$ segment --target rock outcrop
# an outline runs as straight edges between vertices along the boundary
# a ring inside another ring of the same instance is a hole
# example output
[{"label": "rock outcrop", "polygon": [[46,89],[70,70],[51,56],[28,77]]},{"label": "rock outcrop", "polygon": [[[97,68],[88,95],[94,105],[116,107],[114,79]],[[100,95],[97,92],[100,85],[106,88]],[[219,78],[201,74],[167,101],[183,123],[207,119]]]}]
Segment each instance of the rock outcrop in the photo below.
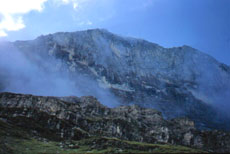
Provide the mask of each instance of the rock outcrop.
[{"label": "rock outcrop", "polygon": [[201,131],[196,129],[193,121],[186,118],[178,118],[170,120],[165,120],[162,116],[161,112],[153,109],[143,108],[136,105],[126,106],[122,106],[114,108],[109,108],[101,104],[93,96],[75,97],[48,97],[28,95],[9,93],[0,93],[0,118],[3,120],[25,129],[36,136],[40,136],[52,140],[79,140],[84,138],[88,138],[92,136],[99,136],[114,137],[125,140],[152,143],[157,143],[181,145],[187,146],[213,152],[230,152],[230,133],[218,131]]}]

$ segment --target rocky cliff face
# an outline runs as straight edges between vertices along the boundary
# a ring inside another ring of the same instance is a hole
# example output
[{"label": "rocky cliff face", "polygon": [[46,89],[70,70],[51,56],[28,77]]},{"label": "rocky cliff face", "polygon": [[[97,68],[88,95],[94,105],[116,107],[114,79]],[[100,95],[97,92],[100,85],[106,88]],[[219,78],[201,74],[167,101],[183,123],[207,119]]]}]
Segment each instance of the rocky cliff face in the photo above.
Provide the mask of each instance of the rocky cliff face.
[{"label": "rocky cliff face", "polygon": [[[212,128],[223,129],[230,129],[228,114],[222,110],[220,106],[229,107],[230,77],[230,67],[218,62],[213,58],[199,51],[188,46],[184,46],[175,48],[164,48],[156,44],[148,42],[144,40],[122,37],[113,34],[105,30],[96,29],[71,33],[57,33],[50,35],[43,36],[31,41],[18,41],[11,44],[31,61],[46,70],[52,66],[53,71],[69,73],[72,77],[71,81],[77,81],[76,77],[79,74],[86,76],[95,81],[102,88],[107,89],[117,96],[121,103],[125,105],[130,104],[137,104],[143,107],[155,108],[162,112],[165,118],[173,118],[183,116],[190,118],[196,122],[197,127],[208,129]],[[47,58],[54,58],[59,60],[59,63],[51,66],[44,61],[48,61]],[[84,87],[91,87],[87,85]]]},{"label": "rocky cliff face", "polygon": [[178,118],[170,120],[165,120],[159,111],[152,109],[142,108],[135,105],[127,106],[122,106],[114,108],[109,108],[104,106],[97,101],[97,99],[91,96],[76,98],[78,97],[47,97],[9,93],[0,93],[0,118],[4,121],[13,124],[26,130],[36,136],[44,137],[51,140],[79,140],[95,136],[99,136],[114,137],[125,140],[152,143],[160,143],[178,145],[182,145],[205,150],[212,152],[230,152],[230,134],[219,131],[199,131],[194,126],[194,122],[189,120],[186,118]]}]

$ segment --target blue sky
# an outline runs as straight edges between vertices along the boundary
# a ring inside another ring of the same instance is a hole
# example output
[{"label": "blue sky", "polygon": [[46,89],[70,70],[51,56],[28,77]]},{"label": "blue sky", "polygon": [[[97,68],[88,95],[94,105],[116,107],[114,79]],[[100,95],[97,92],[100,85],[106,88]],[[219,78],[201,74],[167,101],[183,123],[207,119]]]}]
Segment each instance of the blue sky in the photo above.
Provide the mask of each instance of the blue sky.
[{"label": "blue sky", "polygon": [[[205,52],[214,57],[218,60],[230,65],[230,0],[8,0],[7,1],[0,0],[0,40],[10,40],[8,41],[33,39],[38,36],[61,31],[75,31],[96,28],[104,28],[112,32],[120,35],[141,38],[158,44],[165,47],[169,47],[180,46],[186,44]],[[14,3],[18,1],[17,8],[12,7]]]}]

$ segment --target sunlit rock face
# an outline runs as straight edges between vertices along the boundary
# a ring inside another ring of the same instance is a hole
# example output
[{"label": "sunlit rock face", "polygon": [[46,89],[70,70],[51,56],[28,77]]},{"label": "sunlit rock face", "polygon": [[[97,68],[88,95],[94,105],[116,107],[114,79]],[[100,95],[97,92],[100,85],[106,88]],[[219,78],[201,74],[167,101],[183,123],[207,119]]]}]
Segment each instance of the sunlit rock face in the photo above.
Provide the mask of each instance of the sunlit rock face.
[{"label": "sunlit rock face", "polygon": [[[164,48],[156,44],[143,40],[119,36],[102,29],[89,30],[70,33],[57,33],[40,37],[31,41],[17,41],[12,44],[32,62],[37,64],[45,70],[65,72],[71,74],[73,81],[78,80],[74,77],[78,74],[84,75],[93,80],[102,88],[111,91],[123,105],[132,104],[136,104],[145,107],[155,108],[162,112],[166,118],[172,118],[180,116],[185,116],[195,121],[198,128],[209,128],[230,129],[229,115],[226,111],[230,107],[229,103],[230,99],[230,67],[220,63],[213,58],[199,51],[188,46],[177,47],[173,48]],[[51,66],[47,62],[49,58],[54,58],[60,61]],[[85,85],[85,87],[90,87],[90,85]],[[189,133],[186,138],[189,138]]]},{"label": "sunlit rock face", "polygon": [[103,105],[95,98],[91,96],[77,97],[48,97],[9,93],[0,93],[0,120],[10,124],[24,129],[33,136],[40,137],[44,137],[48,139],[61,141],[66,140],[79,140],[95,136],[114,137],[125,140],[152,143],[170,144],[177,145],[182,145],[200,149],[211,152],[230,152],[230,133],[219,131],[202,131],[195,129],[194,122],[186,118],[177,118],[170,120],[166,120],[162,117],[161,112],[154,109],[142,108],[136,105],[126,106],[122,106],[114,108],[109,108]]}]

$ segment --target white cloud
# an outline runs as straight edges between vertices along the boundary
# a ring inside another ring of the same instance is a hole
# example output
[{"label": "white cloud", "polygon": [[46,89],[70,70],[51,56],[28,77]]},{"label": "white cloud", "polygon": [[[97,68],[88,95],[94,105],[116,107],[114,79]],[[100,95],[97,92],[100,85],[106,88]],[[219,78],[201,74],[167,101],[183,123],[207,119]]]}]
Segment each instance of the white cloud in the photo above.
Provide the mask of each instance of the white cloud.
[{"label": "white cloud", "polygon": [[[43,4],[48,0],[0,0],[0,17],[1,15],[0,22],[0,37],[3,36],[7,36],[7,31],[16,31],[21,29],[25,27],[25,25],[23,22],[22,16],[27,13],[34,10],[37,11],[42,11],[43,7]],[[63,1],[65,0],[61,0]]]},{"label": "white cloud", "polygon": [[79,7],[78,3],[74,2],[73,4],[73,8],[76,9]]},{"label": "white cloud", "polygon": [[[17,31],[22,29],[26,27],[26,26],[23,20],[23,16],[31,11],[36,11],[40,12],[44,9],[45,5],[44,3],[48,1],[51,2],[52,6],[55,7],[59,7],[63,5],[68,5],[72,6],[72,7],[75,12],[73,12],[73,20],[76,21],[78,26],[90,26],[94,24],[98,21],[101,21],[107,19],[109,14],[114,11],[110,9],[115,0],[0,0],[0,37],[3,37],[8,35],[7,33],[11,31]],[[101,8],[106,8],[106,10],[110,13],[106,14],[102,13]],[[93,15],[91,15],[91,12],[93,12]]]}]

